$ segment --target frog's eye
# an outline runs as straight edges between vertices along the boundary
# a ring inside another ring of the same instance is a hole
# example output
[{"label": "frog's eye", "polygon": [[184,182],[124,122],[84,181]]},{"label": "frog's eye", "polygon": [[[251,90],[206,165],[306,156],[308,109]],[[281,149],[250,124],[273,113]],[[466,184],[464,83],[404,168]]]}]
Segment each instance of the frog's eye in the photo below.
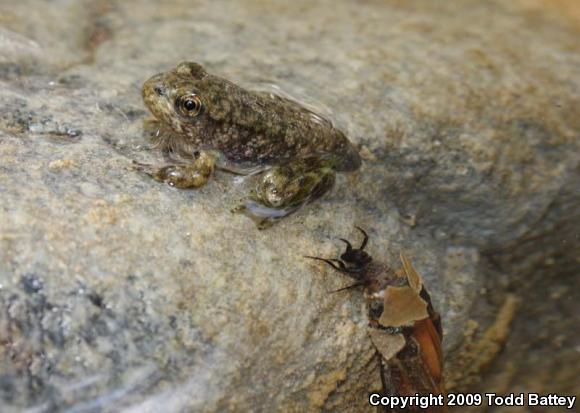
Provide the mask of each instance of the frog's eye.
[{"label": "frog's eye", "polygon": [[203,109],[203,105],[201,99],[197,95],[193,94],[189,94],[180,97],[177,101],[177,106],[181,114],[185,116],[191,117],[195,117],[201,114]]}]

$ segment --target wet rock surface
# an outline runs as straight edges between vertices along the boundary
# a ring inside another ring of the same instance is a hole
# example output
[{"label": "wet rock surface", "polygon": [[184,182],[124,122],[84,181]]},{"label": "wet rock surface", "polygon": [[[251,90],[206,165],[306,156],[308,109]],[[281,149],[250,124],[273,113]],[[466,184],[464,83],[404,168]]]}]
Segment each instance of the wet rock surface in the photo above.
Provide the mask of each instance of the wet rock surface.
[{"label": "wet rock surface", "polygon": [[[380,386],[374,354],[367,332],[361,292],[327,293],[350,282],[322,265],[306,261],[302,255],[334,256],[341,247],[335,237],[355,238],[355,224],[369,230],[369,253],[394,265],[402,249],[421,273],[443,318],[449,371],[465,364],[484,337],[492,337],[499,350],[481,362],[481,373],[491,364],[491,374],[478,386],[509,391],[573,392],[578,383],[577,289],[579,232],[578,175],[580,87],[578,29],[557,10],[493,2],[341,2],[293,3],[182,1],[163,2],[66,1],[44,2],[0,2],[0,403],[3,411],[159,411],[367,411],[367,392]],[[240,196],[237,180],[223,173],[199,191],[180,191],[155,182],[135,170],[132,162],[159,162],[160,154],[148,148],[142,122],[148,116],[140,99],[140,86],[149,76],[185,60],[196,60],[212,71],[248,86],[272,82],[291,94],[323,103],[367,159],[360,172],[340,176],[333,192],[267,231],[257,231],[251,220],[228,212]],[[456,387],[476,386],[481,377],[452,376]],[[509,314],[510,320],[495,336],[482,334],[490,326],[503,326],[496,314]],[[500,311],[508,293],[520,304]]]}]

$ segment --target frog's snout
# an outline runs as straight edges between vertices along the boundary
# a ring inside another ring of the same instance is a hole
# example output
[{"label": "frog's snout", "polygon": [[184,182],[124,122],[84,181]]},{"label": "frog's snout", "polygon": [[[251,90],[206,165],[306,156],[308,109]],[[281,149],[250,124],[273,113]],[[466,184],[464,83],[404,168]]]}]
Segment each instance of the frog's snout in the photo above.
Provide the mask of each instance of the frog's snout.
[{"label": "frog's snout", "polygon": [[142,96],[144,103],[154,116],[159,119],[163,119],[168,118],[171,111],[171,106],[168,100],[168,91],[165,82],[164,74],[158,74],[148,79],[143,85],[142,90]]},{"label": "frog's snout", "polygon": [[154,97],[161,97],[166,95],[166,89],[163,83],[163,74],[157,74],[148,79],[144,84],[142,88],[142,95],[144,100]]},{"label": "frog's snout", "polygon": [[159,97],[165,97],[166,95],[166,88],[162,85],[158,84],[154,86],[153,87],[153,92]]}]

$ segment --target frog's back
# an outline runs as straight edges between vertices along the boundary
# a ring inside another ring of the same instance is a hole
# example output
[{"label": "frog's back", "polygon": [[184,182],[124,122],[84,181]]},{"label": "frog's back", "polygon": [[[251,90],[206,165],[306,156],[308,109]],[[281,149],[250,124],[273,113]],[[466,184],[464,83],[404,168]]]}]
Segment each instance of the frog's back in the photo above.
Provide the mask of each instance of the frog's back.
[{"label": "frog's back", "polygon": [[241,93],[236,95],[241,98],[230,124],[225,128],[229,130],[239,128],[240,134],[239,143],[244,142],[242,147],[250,147],[255,150],[247,155],[258,161],[267,162],[298,157],[322,156],[332,158],[335,169],[346,171],[357,170],[361,163],[359,153],[342,131],[336,128],[329,120],[307,108],[295,101],[272,93],[245,91]]},{"label": "frog's back", "polygon": [[[288,98],[262,92],[249,91],[225,79],[208,73],[199,64],[187,62],[177,66],[174,70],[154,76],[146,82],[143,88],[144,100],[154,115],[176,133],[177,137],[173,142],[183,141],[183,147],[218,150],[231,162],[267,163],[274,164],[278,161],[299,157],[322,156],[332,159],[334,168],[338,170],[356,170],[361,162],[358,152],[342,132],[336,128],[327,120]],[[189,104],[190,109],[179,105]]]}]

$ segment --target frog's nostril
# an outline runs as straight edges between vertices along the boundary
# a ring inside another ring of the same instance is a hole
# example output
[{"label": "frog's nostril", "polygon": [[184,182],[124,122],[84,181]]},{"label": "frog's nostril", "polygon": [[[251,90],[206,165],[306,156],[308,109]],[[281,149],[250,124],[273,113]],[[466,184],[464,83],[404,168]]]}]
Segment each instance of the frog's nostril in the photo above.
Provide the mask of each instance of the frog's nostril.
[{"label": "frog's nostril", "polygon": [[159,96],[163,96],[165,92],[164,88],[158,85],[154,87],[154,92]]}]

